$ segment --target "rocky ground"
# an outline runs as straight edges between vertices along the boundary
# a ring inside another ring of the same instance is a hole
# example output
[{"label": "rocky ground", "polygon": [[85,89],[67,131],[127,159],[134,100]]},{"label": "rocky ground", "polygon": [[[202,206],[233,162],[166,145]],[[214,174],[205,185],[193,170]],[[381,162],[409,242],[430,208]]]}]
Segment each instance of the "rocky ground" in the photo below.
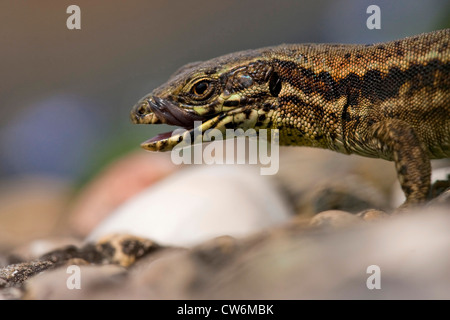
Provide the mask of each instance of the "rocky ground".
[{"label": "rocky ground", "polygon": [[[450,191],[444,191],[445,183],[433,192],[442,193],[425,206],[397,215],[386,214],[402,200],[395,190],[396,181],[392,163],[377,160],[343,156],[321,151],[298,152],[293,149],[284,149],[280,161],[280,172],[274,177],[262,177],[255,168],[226,166],[203,166],[176,168],[159,158],[148,162],[139,156],[133,155],[112,165],[66,205],[60,205],[60,211],[71,214],[50,219],[49,208],[55,208],[67,195],[64,188],[54,188],[57,200],[33,208],[47,213],[43,227],[36,223],[33,229],[29,211],[24,208],[20,211],[27,220],[20,223],[11,218],[11,207],[17,212],[18,204],[0,207],[0,216],[5,230],[20,230],[24,227],[34,231],[34,236],[18,238],[14,232],[4,233],[0,255],[0,298],[9,299],[402,299],[449,299],[450,239]],[[434,172],[445,171],[446,162],[441,162]],[[381,289],[369,289],[367,282],[378,284]],[[135,191],[123,196],[130,184]],[[116,186],[112,181],[123,181]],[[378,279],[370,278],[375,272]]]}]

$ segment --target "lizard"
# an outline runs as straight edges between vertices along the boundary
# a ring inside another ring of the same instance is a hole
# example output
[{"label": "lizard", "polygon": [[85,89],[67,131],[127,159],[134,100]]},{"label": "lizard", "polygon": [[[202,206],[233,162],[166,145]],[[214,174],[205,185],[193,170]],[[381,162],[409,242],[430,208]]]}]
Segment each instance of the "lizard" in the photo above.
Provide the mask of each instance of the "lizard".
[{"label": "lizard", "polygon": [[181,68],[164,84],[140,100],[131,111],[131,122],[138,124],[167,124],[181,127],[187,130],[181,134],[169,132],[157,136],[141,144],[144,149],[155,151],[167,151],[197,131],[204,132],[209,129],[217,129],[224,133],[228,129],[279,129],[279,145],[318,147],[342,153],[385,159],[394,162],[398,178],[406,199],[400,208],[412,206],[425,202],[429,193],[431,181],[430,159],[450,158],[450,29],[444,29],[389,42],[373,44],[288,44],[229,54],[203,62],[190,63]]}]

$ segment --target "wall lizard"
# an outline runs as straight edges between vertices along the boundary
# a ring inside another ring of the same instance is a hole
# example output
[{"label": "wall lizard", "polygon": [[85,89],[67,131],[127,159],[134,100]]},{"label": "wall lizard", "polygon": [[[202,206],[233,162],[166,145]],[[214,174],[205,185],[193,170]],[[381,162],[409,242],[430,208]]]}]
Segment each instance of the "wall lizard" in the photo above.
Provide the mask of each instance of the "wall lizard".
[{"label": "wall lizard", "polygon": [[194,121],[202,121],[202,132],[214,128],[224,132],[228,128],[280,129],[280,145],[305,146],[324,148],[347,154],[354,154],[394,161],[400,183],[406,197],[405,206],[423,202],[429,193],[431,172],[430,159],[450,158],[450,28],[386,43],[363,45],[327,44],[291,44],[233,53],[204,62],[191,63],[181,68],[163,85],[141,99],[132,109],[131,118],[134,123],[145,124],[158,124],[163,123],[179,126],[188,130],[184,134],[174,135],[170,132],[159,135],[143,143],[141,147],[154,151],[168,151],[199,128],[194,128]]}]

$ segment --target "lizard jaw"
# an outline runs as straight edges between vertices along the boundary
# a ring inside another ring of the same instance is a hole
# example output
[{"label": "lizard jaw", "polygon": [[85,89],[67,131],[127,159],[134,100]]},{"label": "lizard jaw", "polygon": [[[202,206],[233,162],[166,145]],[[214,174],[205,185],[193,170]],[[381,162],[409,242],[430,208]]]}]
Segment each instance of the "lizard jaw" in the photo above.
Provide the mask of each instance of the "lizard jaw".
[{"label": "lizard jaw", "polygon": [[[132,122],[140,124],[166,124],[178,126],[182,128],[160,134],[142,143],[141,147],[150,151],[170,151],[176,146],[185,147],[204,142],[220,139],[224,139],[226,135],[226,129],[234,129],[241,128],[245,130],[249,128],[254,128],[258,118],[262,113],[267,114],[262,110],[251,109],[248,106],[222,112],[214,115],[204,116],[199,115],[190,110],[182,108],[167,100],[155,97],[150,97],[142,100],[134,107],[131,116]],[[264,123],[264,128],[270,120],[270,111]],[[216,129],[222,133],[220,137],[216,136],[217,131],[209,129]]]},{"label": "lizard jaw", "polygon": [[[191,144],[201,142],[202,132],[212,127],[214,123],[204,116],[199,115],[190,110],[184,109],[166,99],[153,96],[143,98],[134,108],[131,113],[131,121],[136,124],[166,124],[180,127],[172,131],[159,134],[142,143],[141,147],[147,150],[154,151],[171,151],[175,146],[183,141],[191,141]],[[196,136],[200,136],[200,141],[192,141]],[[200,122],[201,124],[194,128],[195,122]],[[188,136],[193,138],[187,139]],[[190,143],[184,143],[187,145]]]},{"label": "lizard jaw", "polygon": [[142,143],[141,142],[141,147],[147,150],[152,151],[162,152],[166,151],[170,151],[177,145],[183,141],[186,140],[187,136],[191,136],[191,133],[193,133],[194,129],[188,130],[179,128],[172,131],[163,133],[156,136]]},{"label": "lizard jaw", "polygon": [[[173,150],[176,145],[182,148],[202,143],[204,141],[212,141],[210,134],[208,132],[209,129],[219,129],[223,136],[226,129],[225,124],[233,121],[233,115],[221,114],[209,120],[202,122],[198,125],[190,129],[184,129],[178,128],[173,131],[160,134],[142,143],[141,147],[150,151],[168,151]],[[218,138],[215,135],[213,140]]]},{"label": "lizard jaw", "polygon": [[[168,151],[173,150],[175,146],[182,148],[205,142],[227,139],[229,138],[227,131],[227,129],[237,129],[239,128],[245,130],[250,128],[254,128],[258,117],[258,110],[252,110],[247,114],[243,113],[243,109],[236,109],[228,112],[221,113],[213,117],[194,126],[190,129],[177,129],[171,132],[160,134],[153,138],[148,140],[141,144],[141,147],[147,150],[154,151]],[[233,137],[236,135],[230,135]]]}]

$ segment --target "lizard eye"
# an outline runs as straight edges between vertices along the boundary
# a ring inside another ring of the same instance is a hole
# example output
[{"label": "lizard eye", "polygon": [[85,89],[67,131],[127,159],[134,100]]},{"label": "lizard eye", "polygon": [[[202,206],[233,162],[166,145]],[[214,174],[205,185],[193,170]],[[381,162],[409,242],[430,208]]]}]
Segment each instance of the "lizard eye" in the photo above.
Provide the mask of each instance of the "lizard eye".
[{"label": "lizard eye", "polygon": [[201,82],[200,82],[194,86],[194,90],[195,94],[200,95],[204,94],[204,93],[208,88],[209,84],[204,81],[203,81]]},{"label": "lizard eye", "polygon": [[201,80],[194,84],[191,89],[191,92],[196,99],[201,100],[208,99],[206,98],[210,97],[214,90],[213,85],[210,81],[206,80]]}]

